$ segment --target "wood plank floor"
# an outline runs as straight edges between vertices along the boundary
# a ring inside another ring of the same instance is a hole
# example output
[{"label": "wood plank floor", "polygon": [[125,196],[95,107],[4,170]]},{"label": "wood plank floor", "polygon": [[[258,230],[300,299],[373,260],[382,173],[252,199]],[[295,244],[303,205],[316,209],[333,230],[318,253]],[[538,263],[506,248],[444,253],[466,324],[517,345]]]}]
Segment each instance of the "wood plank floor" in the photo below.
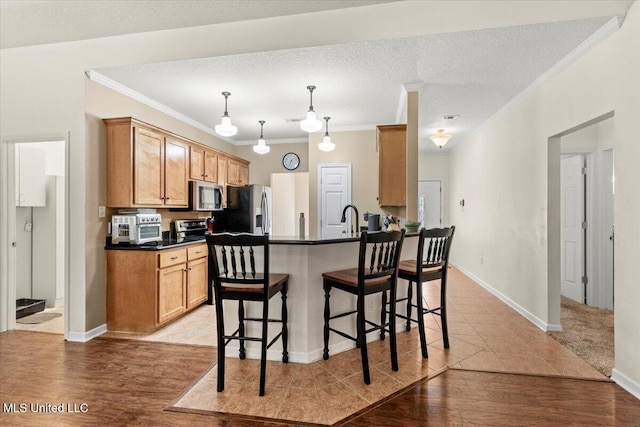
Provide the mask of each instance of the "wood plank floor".
[{"label": "wood plank floor", "polygon": [[[215,359],[215,349],[208,347],[151,343],[130,340],[96,339],[84,344],[65,342],[60,335],[21,331],[11,331],[0,334],[0,400],[3,405],[0,414],[0,425],[22,426],[85,425],[265,426],[277,424],[226,415],[203,415],[172,412],[163,410],[183,391],[192,384],[193,378],[207,369]],[[437,377],[418,385],[366,412],[346,421],[347,426],[403,426],[432,424],[437,425],[640,425],[640,402],[614,383],[607,382],[470,371],[451,369]],[[6,403],[87,405],[87,413],[6,413]]]}]

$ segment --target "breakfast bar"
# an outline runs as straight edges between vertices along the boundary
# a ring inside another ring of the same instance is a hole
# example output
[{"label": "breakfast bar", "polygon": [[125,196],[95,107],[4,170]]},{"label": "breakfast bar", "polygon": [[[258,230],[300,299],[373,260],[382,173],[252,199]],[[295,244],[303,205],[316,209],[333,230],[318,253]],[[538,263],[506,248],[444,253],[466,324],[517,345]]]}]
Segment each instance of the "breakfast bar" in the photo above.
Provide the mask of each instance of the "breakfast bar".
[{"label": "breakfast bar", "polygon": [[[270,273],[289,273],[289,288],[287,297],[289,326],[288,349],[290,362],[309,363],[322,359],[324,294],[322,283],[322,273],[330,271],[357,267],[360,234],[346,235],[342,238],[318,239],[272,236],[270,240]],[[340,293],[331,297],[331,310],[336,313],[355,308],[355,297]],[[355,343],[336,334],[331,334],[329,344],[330,354],[335,354],[355,347]],[[225,301],[225,322],[227,334],[233,332],[237,326],[237,303]],[[419,233],[411,233],[405,236],[401,259],[412,259],[416,253]],[[381,308],[380,298],[369,296],[366,302],[368,318],[379,320]],[[335,326],[355,336],[355,315],[335,320]],[[269,360],[282,360],[280,343],[276,342],[269,350],[267,356]],[[261,304],[245,303],[246,316],[260,316]],[[253,343],[247,343],[247,357],[259,359],[259,347]],[[259,325],[247,322],[247,335],[259,336]],[[271,300],[270,313],[279,313],[281,305],[279,298]],[[232,341],[227,348],[227,355],[234,358],[237,353],[238,345]],[[406,296],[406,287],[398,280],[398,297]],[[270,337],[276,334],[278,325],[270,325]],[[377,334],[370,334],[369,340],[377,339]]]}]

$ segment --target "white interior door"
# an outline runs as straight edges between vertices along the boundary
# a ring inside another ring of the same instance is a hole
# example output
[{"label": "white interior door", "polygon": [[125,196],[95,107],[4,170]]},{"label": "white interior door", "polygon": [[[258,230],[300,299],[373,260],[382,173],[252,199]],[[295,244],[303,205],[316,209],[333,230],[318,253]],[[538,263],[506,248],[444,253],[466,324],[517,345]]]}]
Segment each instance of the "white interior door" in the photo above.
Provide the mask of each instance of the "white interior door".
[{"label": "white interior door", "polygon": [[561,238],[562,242],[561,253],[561,273],[562,277],[561,294],[580,303],[584,303],[584,285],[582,281],[584,274],[584,234],[582,226],[584,219],[584,180],[582,172],[584,162],[581,154],[561,159],[561,181],[562,185],[561,216],[562,221]]},{"label": "white interior door", "polygon": [[442,180],[425,180],[418,183],[418,217],[421,222],[423,227],[427,229],[434,228],[438,228],[442,227],[443,221],[443,203]]},{"label": "white interior door", "polygon": [[350,231],[351,217],[351,208],[348,212],[347,222],[343,223],[340,221],[343,207],[351,203],[351,164],[321,164],[319,167],[319,202],[318,206],[320,223],[319,226],[321,238],[326,238],[341,237],[342,233]]}]

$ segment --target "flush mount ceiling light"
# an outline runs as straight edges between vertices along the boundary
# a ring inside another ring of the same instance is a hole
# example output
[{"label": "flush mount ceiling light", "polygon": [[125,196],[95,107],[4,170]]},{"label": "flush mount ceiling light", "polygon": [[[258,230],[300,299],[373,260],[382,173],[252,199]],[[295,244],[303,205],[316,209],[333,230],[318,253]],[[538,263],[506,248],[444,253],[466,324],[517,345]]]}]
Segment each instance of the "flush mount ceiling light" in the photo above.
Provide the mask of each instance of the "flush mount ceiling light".
[{"label": "flush mount ceiling light", "polygon": [[335,144],[331,142],[331,141],[328,130],[328,122],[330,119],[330,117],[324,117],[324,119],[326,123],[326,127],[325,134],[321,143],[319,143],[318,147],[321,151],[328,152],[333,151],[335,148]]},{"label": "flush mount ceiling light", "polygon": [[224,113],[221,119],[221,123],[215,126],[216,133],[222,136],[229,137],[234,136],[237,132],[237,127],[231,124],[231,119],[227,111],[227,99],[230,95],[230,92],[222,92],[222,94],[225,98],[225,108]]},{"label": "flush mount ceiling light", "polygon": [[437,134],[429,136],[429,140],[430,138],[435,144],[437,147],[442,148],[452,136],[447,134],[444,134],[444,129],[438,129]]},{"label": "flush mount ceiling light", "polygon": [[261,131],[259,139],[257,145],[253,145],[253,151],[256,153],[260,154],[264,154],[269,153],[270,149],[270,147],[266,145],[266,142],[263,136],[263,126],[265,122],[264,120],[260,120],[259,122],[261,127]]},{"label": "flush mount ceiling light", "polygon": [[301,129],[307,132],[315,132],[321,129],[322,125],[321,121],[317,119],[316,114],[313,108],[312,96],[313,92],[316,88],[315,86],[311,85],[306,87],[310,93],[310,106],[305,119],[300,122]]}]

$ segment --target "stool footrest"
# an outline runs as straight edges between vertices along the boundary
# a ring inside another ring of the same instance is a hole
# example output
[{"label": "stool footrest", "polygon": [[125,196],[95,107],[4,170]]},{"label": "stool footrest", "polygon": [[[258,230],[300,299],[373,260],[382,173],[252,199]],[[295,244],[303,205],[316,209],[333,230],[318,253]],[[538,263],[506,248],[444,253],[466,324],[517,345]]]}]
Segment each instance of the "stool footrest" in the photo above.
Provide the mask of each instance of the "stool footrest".
[{"label": "stool footrest", "polygon": [[342,336],[345,338],[350,339],[354,341],[358,341],[356,340],[358,339],[345,333],[341,331],[337,330],[333,328],[329,328],[329,330]]},{"label": "stool footrest", "polygon": [[357,312],[357,310],[353,310],[355,311],[351,311],[342,313],[329,317],[329,320],[332,320],[338,318],[344,317],[352,314],[356,314]]},{"label": "stool footrest", "polygon": [[[243,320],[248,321],[252,321],[261,322],[264,320],[260,318],[244,318]],[[280,319],[267,319],[267,322],[278,323],[282,323],[282,320]]]},{"label": "stool footrest", "polygon": [[271,347],[282,335],[282,332],[279,332],[269,343],[267,346],[267,349]]}]

